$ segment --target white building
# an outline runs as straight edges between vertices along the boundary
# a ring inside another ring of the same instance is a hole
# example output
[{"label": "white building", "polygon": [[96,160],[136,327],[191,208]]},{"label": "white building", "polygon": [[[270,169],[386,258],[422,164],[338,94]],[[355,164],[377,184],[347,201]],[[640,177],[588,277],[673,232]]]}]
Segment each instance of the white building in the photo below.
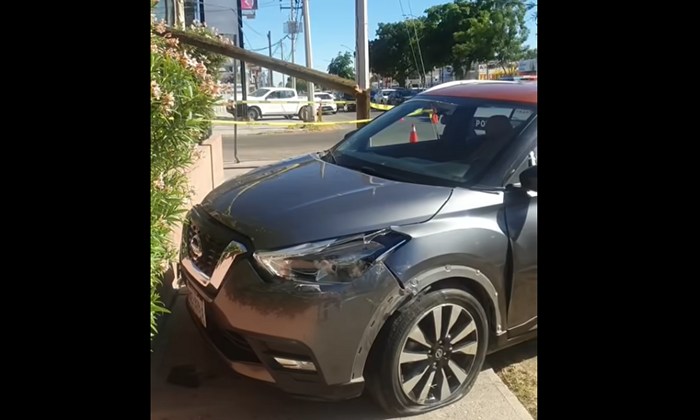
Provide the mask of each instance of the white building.
[{"label": "white building", "polygon": [[[185,24],[189,26],[194,21],[203,22],[206,8],[203,0],[183,0],[184,4]],[[154,12],[158,20],[164,20],[167,24],[172,25],[175,19],[174,16],[174,0],[160,0],[154,8]],[[235,9],[236,0],[228,0],[234,3],[234,7]],[[221,1],[226,2],[227,0],[223,0]]]},{"label": "white building", "polygon": [[[207,27],[216,29],[218,33],[234,41],[235,41],[239,32],[237,6],[237,0],[183,0],[184,4],[185,19],[185,23],[188,27],[195,21],[206,23]],[[160,0],[154,8],[154,12],[158,20],[164,20],[169,26],[174,23],[174,0]]]}]

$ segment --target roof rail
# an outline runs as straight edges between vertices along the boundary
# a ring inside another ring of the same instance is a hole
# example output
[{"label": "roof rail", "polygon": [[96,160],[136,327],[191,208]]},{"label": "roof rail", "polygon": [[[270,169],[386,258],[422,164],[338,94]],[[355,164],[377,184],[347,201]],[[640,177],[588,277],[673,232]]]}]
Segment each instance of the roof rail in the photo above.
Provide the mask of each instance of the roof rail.
[{"label": "roof rail", "polygon": [[472,79],[468,80],[460,80],[443,83],[439,85],[430,88],[420,93],[424,94],[435,90],[453,86],[461,85],[466,84],[489,84],[493,83],[500,84],[515,84],[519,83],[514,81],[492,80],[481,80]]}]

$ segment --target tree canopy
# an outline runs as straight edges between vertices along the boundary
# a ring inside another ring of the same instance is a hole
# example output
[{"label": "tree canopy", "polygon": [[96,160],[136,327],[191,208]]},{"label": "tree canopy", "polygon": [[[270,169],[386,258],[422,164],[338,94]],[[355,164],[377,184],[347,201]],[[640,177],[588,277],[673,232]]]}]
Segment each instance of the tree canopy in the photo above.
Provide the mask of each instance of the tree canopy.
[{"label": "tree canopy", "polygon": [[[307,87],[308,89],[307,83],[306,81],[301,79],[297,78],[295,82],[297,92],[307,92]],[[291,81],[291,77],[287,77],[287,81],[286,82],[285,87],[290,88],[292,87]]]},{"label": "tree canopy", "polygon": [[395,79],[402,85],[411,74],[422,74],[424,66],[427,71],[437,67],[452,66],[456,77],[463,77],[475,62],[495,62],[504,68],[508,64],[524,58],[528,49],[523,45],[530,33],[526,25],[529,12],[533,9],[532,2],[524,0],[454,0],[454,1],[432,7],[426,10],[424,16],[395,23],[380,23],[374,40],[370,42],[370,67],[372,71]]},{"label": "tree canopy", "polygon": [[327,71],[329,74],[333,74],[351,80],[355,79],[354,64],[354,55],[350,52],[339,52],[337,56],[333,58],[328,66]]}]

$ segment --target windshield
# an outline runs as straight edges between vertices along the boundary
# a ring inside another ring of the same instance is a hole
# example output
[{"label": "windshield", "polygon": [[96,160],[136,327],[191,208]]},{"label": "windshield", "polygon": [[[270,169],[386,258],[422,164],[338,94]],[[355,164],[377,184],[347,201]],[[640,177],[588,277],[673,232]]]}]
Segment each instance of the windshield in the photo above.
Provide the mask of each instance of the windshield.
[{"label": "windshield", "polygon": [[267,94],[270,90],[268,89],[257,89],[257,90],[250,94],[249,95],[249,96],[256,97],[261,97]]},{"label": "windshield", "polygon": [[434,98],[420,97],[406,102],[385,113],[338,145],[332,152],[336,164],[390,179],[409,182],[448,186],[474,186],[489,166],[522,130],[537,114],[536,105],[461,98]]},{"label": "windshield", "polygon": [[404,97],[408,97],[415,96],[416,94],[415,92],[409,91],[402,91],[401,94]]}]

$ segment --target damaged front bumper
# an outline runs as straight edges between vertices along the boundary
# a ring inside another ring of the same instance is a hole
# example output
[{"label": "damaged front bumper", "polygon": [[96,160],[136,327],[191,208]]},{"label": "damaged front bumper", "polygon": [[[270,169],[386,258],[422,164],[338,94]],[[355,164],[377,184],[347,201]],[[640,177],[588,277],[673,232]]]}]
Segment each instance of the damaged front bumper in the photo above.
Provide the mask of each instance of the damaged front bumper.
[{"label": "damaged front bumper", "polygon": [[398,281],[383,263],[377,263],[361,277],[349,283],[333,284],[304,284],[295,282],[271,283],[262,280],[249,256],[240,250],[233,252],[218,265],[210,279],[198,272],[184,258],[182,276],[188,287],[188,308],[201,332],[222,358],[237,372],[252,378],[273,383],[287,393],[314,399],[341,400],[360,396],[364,387],[363,369],[372,344],[385,320],[399,304],[405,294]]}]

